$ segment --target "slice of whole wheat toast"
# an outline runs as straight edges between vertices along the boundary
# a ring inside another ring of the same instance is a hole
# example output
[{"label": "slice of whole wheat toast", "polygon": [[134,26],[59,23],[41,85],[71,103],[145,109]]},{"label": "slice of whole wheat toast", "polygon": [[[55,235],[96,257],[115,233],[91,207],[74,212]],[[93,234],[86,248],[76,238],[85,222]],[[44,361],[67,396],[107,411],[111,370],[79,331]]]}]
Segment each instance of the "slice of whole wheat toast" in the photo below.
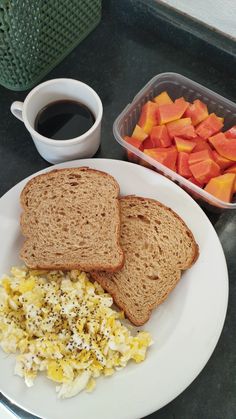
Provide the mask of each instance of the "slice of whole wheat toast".
[{"label": "slice of whole wheat toast", "polygon": [[120,239],[120,210],[118,198],[119,194],[119,186],[115,179],[107,173],[87,168],[71,168],[52,171],[35,177],[28,182],[22,192],[20,198],[23,211],[21,218],[21,226],[22,232],[26,239],[23,245],[20,255],[28,267],[33,268],[70,270],[79,269],[86,271],[97,270],[114,271],[121,268],[124,262],[124,255],[119,243]]},{"label": "slice of whole wheat toast", "polygon": [[111,294],[116,304],[122,309],[133,324],[139,326],[144,324],[149,318],[153,309],[164,301],[175,287],[181,276],[181,271],[189,268],[196,260],[198,256],[198,247],[192,234],[182,219],[173,211],[155,200],[132,196],[127,196],[120,199],[121,211],[121,244],[125,253],[125,263],[121,271],[112,274],[103,272],[91,272],[92,276],[105,290]]}]

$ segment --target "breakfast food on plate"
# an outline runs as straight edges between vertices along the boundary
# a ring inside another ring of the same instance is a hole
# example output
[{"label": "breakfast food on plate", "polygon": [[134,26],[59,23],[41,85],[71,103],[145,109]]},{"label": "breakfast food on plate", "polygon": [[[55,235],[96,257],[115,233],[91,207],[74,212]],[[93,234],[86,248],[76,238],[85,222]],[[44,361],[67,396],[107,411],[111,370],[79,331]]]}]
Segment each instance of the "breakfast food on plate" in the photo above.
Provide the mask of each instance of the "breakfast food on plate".
[{"label": "breakfast food on plate", "polygon": [[15,373],[23,378],[28,386],[32,386],[38,373],[45,371],[48,378],[59,384],[56,388],[59,397],[63,398],[72,397],[84,389],[91,392],[95,386],[95,379],[101,375],[108,376],[127,365],[129,359],[139,363],[145,359],[146,351],[152,342],[150,334],[143,331],[132,336],[130,331],[121,321],[124,313],[115,311],[111,308],[113,301],[111,296],[103,291],[99,284],[90,282],[85,273],[74,270],[64,273],[60,271],[39,271],[13,267],[10,275],[4,275],[0,284],[0,346],[7,353],[18,353],[15,368]]},{"label": "breakfast food on plate", "polygon": [[[72,397],[83,390],[92,391],[96,383],[95,379],[101,375],[108,376],[127,365],[129,359],[139,363],[145,359],[147,348],[153,343],[150,334],[140,330],[135,334],[121,321],[126,316],[135,326],[141,326],[148,320],[153,309],[164,301],[180,279],[182,271],[188,269],[198,258],[198,247],[192,234],[182,219],[169,208],[152,199],[130,196],[119,198],[119,186],[113,177],[105,173],[85,168],[72,168],[52,171],[35,177],[27,183],[21,194],[22,213],[21,227],[26,240],[20,255],[27,265],[20,268],[12,267],[10,275],[4,275],[0,281],[0,347],[7,353],[16,354],[15,373],[24,379],[27,386],[32,386],[39,372],[45,372],[48,378],[57,383],[56,390],[60,398]],[[116,311],[112,309],[113,302],[124,311]],[[165,94],[160,100],[168,100]],[[82,269],[90,271],[90,275],[85,273]],[[224,176],[232,177],[232,172]]]},{"label": "breakfast food on plate", "polygon": [[[207,105],[198,99],[190,103],[182,97],[175,100],[171,98],[167,92],[163,92],[143,105],[140,116],[131,136],[125,136],[124,140],[158,162],[164,165],[221,200],[230,203],[236,191],[236,173],[233,182],[228,182],[228,176],[224,177],[228,168],[233,167],[236,160],[236,125],[222,133],[224,119],[213,113],[209,114]],[[153,168],[144,158],[140,158],[128,150],[128,158],[132,161]],[[202,152],[197,163],[193,158],[195,154]],[[221,187],[212,187],[213,184]]]},{"label": "breakfast food on plate", "polygon": [[21,225],[22,233],[26,238],[21,251],[21,257],[27,266],[31,268],[54,269],[60,269],[64,270],[79,269],[86,271],[97,270],[114,271],[121,268],[124,262],[124,255],[119,243],[120,237],[120,214],[118,198],[119,192],[119,186],[115,179],[107,173],[87,168],[70,168],[66,169],[56,170],[35,177],[28,182],[21,193],[21,204],[23,208],[21,219]]},{"label": "breakfast food on plate", "polygon": [[153,309],[164,301],[176,285],[181,276],[181,271],[188,269],[196,260],[198,256],[198,247],[192,234],[182,219],[173,211],[155,200],[131,196],[127,196],[120,199],[121,211],[121,244],[125,253],[125,263],[121,271],[115,273],[97,272],[91,272],[92,276],[105,290],[111,294],[116,304],[121,308],[132,323],[136,325],[143,325],[149,318]]}]

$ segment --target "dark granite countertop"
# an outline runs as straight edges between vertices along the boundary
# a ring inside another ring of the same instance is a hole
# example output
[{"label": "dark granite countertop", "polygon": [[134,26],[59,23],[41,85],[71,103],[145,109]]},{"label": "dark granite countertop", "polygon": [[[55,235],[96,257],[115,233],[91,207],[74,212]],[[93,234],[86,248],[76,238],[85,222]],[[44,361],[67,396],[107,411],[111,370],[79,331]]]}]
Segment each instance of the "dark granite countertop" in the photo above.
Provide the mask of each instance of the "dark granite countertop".
[{"label": "dark granite countertop", "polygon": [[[196,48],[191,51],[184,39],[171,42],[170,30],[166,41],[154,26],[155,20],[151,18],[149,28],[144,14],[138,23],[133,17],[129,19],[130,9],[127,2],[127,11],[124,0],[120,2],[123,17],[118,15],[118,7],[111,1],[104,2],[103,18],[99,26],[60,64],[46,78],[69,77],[78,79],[92,86],[101,97],[104,107],[104,115],[102,133],[102,144],[96,156],[117,159],[125,159],[124,151],[113,138],[112,127],[115,118],[147,81],[157,74],[168,71],[182,74],[204,85],[231,100],[236,100],[236,81],[227,70],[227,66],[221,67],[218,58],[215,62]],[[227,211],[220,215],[207,213],[218,234],[226,256],[229,273],[230,290],[228,311],[224,328],[216,349],[206,366],[194,382],[178,397],[167,406],[149,416],[154,419],[200,419],[234,419],[236,415],[236,340],[235,335],[236,323],[236,212]],[[15,100],[23,100],[27,92],[13,92],[0,86],[0,196],[27,176],[50,165],[38,154],[23,124],[10,114],[10,105]],[[15,412],[22,418],[33,417],[16,408]],[[178,37],[178,33],[172,31],[172,35]],[[134,8],[133,13],[141,13]],[[2,395],[0,400],[7,402]]]}]

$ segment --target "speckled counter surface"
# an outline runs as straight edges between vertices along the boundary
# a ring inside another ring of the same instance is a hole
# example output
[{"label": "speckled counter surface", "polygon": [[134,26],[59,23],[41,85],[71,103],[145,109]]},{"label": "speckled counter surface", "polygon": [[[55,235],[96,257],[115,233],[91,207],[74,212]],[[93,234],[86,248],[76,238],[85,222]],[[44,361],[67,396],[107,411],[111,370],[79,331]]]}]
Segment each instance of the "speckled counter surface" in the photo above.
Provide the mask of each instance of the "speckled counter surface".
[{"label": "speckled counter surface", "polygon": [[[192,52],[180,39],[178,43],[165,42],[164,37],[158,35],[158,31],[153,29],[153,20],[148,31],[147,24],[135,25],[129,17],[130,9],[125,10],[125,1],[121,2],[123,18],[118,17],[118,8],[113,6],[114,2],[106,1],[102,21],[95,31],[86,39],[59,65],[46,78],[71,77],[89,84],[97,91],[103,101],[104,111],[101,146],[96,156],[117,159],[125,159],[125,155],[121,147],[113,138],[112,127],[115,118],[147,81],[157,74],[168,71],[180,73],[204,85],[231,100],[236,100],[236,81],[224,67],[214,65],[212,60],[207,61],[206,56],[193,48]],[[221,215],[207,213],[218,234],[224,249],[228,265],[230,286],[229,305],[225,325],[217,346],[209,362],[194,382],[180,396],[165,407],[149,416],[154,419],[232,419],[236,418],[236,316],[236,212],[227,211]],[[15,100],[24,100],[25,92],[16,93],[0,86],[0,196],[27,176],[50,165],[38,155],[29,135],[23,125],[10,114],[10,105]],[[10,406],[20,418],[31,418],[32,416]],[[7,402],[2,396],[1,401]]]}]

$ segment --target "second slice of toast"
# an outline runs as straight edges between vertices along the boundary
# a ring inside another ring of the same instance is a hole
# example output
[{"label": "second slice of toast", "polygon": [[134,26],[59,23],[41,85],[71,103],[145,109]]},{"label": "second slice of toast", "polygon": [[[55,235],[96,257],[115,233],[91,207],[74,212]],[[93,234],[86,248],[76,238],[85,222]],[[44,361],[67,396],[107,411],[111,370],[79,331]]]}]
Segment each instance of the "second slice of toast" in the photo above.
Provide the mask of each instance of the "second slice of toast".
[{"label": "second slice of toast", "polygon": [[121,244],[125,253],[125,264],[121,271],[111,274],[103,272],[92,272],[92,276],[105,290],[111,294],[116,304],[121,308],[132,323],[138,326],[143,325],[149,318],[153,309],[164,301],[180,279],[182,271],[188,269],[196,260],[198,256],[198,247],[192,234],[182,219],[173,211],[155,200],[132,196],[120,198],[121,212]]}]

